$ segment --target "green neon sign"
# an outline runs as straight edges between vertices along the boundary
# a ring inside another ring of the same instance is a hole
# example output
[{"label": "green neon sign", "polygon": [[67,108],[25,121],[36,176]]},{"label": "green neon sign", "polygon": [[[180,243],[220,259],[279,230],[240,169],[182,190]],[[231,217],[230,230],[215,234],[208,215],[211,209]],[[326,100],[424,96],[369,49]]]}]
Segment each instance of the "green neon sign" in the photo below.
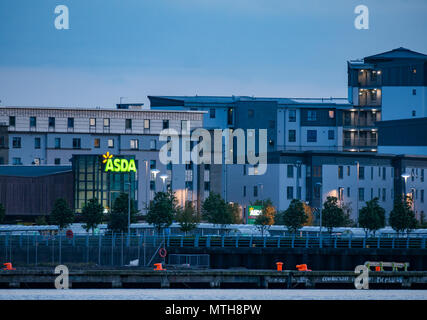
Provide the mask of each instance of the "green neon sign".
[{"label": "green neon sign", "polygon": [[102,162],[105,163],[105,167],[104,171],[107,172],[116,172],[127,173],[132,171],[136,173],[136,166],[134,158],[129,160],[125,159],[113,159],[114,156],[108,152],[107,153],[103,155],[104,160],[103,158]]}]

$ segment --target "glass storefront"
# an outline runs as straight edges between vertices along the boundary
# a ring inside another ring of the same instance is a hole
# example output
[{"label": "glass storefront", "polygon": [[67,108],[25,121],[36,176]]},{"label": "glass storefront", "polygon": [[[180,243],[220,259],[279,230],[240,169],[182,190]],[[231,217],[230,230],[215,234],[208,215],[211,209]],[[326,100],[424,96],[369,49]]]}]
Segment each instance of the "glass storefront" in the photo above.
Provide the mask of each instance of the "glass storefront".
[{"label": "glass storefront", "polygon": [[[131,197],[131,201],[134,201],[135,208],[137,208],[137,185],[138,187],[137,174],[138,171],[122,172],[105,171],[105,166],[102,155],[73,155],[72,160],[72,168],[74,176],[74,207],[76,212],[80,213],[85,203],[92,198],[96,198],[108,211],[121,192],[129,193],[129,181],[131,189],[130,191]],[[134,156],[115,156],[114,159],[125,159],[127,160],[134,159]],[[138,163],[135,159],[136,169],[138,169]]]}]

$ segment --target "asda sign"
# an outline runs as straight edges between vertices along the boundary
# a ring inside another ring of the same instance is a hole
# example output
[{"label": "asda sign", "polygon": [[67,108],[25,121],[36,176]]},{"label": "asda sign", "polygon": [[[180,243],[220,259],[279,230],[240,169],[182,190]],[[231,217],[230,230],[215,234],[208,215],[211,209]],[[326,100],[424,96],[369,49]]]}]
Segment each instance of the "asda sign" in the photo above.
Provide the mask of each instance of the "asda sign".
[{"label": "asda sign", "polygon": [[106,154],[102,155],[103,159],[102,161],[105,165],[105,167],[104,171],[107,172],[118,172],[123,173],[136,172],[136,167],[135,160],[133,159],[114,158],[114,156],[108,152]]}]

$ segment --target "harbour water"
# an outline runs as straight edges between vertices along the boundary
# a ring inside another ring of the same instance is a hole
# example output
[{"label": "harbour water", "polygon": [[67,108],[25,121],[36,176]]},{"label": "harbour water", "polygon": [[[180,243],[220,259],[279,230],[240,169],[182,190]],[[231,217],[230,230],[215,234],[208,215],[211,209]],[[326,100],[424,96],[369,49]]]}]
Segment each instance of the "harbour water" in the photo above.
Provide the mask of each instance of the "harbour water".
[{"label": "harbour water", "polygon": [[280,289],[72,289],[66,290],[44,289],[2,289],[0,292],[0,300],[243,300],[351,300],[427,300],[427,290],[360,290],[352,289],[348,290],[342,289],[337,290],[307,289],[294,289],[290,290]]}]

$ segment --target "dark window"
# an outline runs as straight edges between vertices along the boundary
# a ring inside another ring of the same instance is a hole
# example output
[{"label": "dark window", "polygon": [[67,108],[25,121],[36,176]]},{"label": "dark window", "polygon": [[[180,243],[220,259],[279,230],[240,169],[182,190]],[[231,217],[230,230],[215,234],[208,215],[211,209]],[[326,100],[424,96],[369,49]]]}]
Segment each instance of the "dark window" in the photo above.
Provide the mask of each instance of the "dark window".
[{"label": "dark window", "polygon": [[374,167],[371,167],[371,180],[373,180],[374,172]]},{"label": "dark window", "polygon": [[186,181],[185,184],[185,188],[189,190],[193,190],[193,181]]},{"label": "dark window", "polygon": [[56,165],[60,165],[61,161],[61,159],[59,158],[55,158],[54,163]]},{"label": "dark window", "polygon": [[382,190],[382,201],[385,202],[386,200],[386,190],[384,187]]},{"label": "dark window", "polygon": [[287,189],[287,199],[289,200],[293,199],[293,188],[292,186],[288,186]]},{"label": "dark window", "polygon": [[307,130],[307,142],[317,142],[317,130]]},{"label": "dark window", "polygon": [[0,148],[6,147],[5,146],[5,137],[4,136],[0,136]]},{"label": "dark window", "polygon": [[55,128],[55,118],[53,117],[49,117],[48,122],[48,127],[51,128]]},{"label": "dark window", "polygon": [[258,190],[257,186],[254,186],[253,189],[253,195],[254,197],[258,197]]},{"label": "dark window", "polygon": [[172,170],[172,162],[168,162],[166,168],[166,170]]},{"label": "dark window", "polygon": [[359,199],[359,201],[364,201],[364,188],[360,188],[358,189],[359,195],[358,193]]},{"label": "dark window", "polygon": [[156,160],[150,160],[150,169],[156,169]]},{"label": "dark window", "polygon": [[16,117],[14,116],[10,116],[9,119],[9,126],[15,126],[16,124]]},{"label": "dark window", "polygon": [[421,189],[420,192],[420,199],[421,203],[424,203],[424,189]]},{"label": "dark window", "polygon": [[333,130],[328,130],[328,140],[334,140],[335,138],[335,131]]},{"label": "dark window", "polygon": [[289,130],[288,133],[288,141],[291,142],[296,142],[296,130]]},{"label": "dark window", "polygon": [[211,108],[210,111],[210,118],[215,118],[216,116],[216,111],[215,113],[216,109],[215,108]]},{"label": "dark window", "polygon": [[55,138],[55,143],[54,147],[57,149],[61,148],[61,138]]},{"label": "dark window", "polygon": [[193,162],[189,162],[191,163],[186,163],[185,165],[185,169],[188,170],[193,170]]},{"label": "dark window", "polygon": [[338,177],[339,179],[343,179],[343,166],[338,166]]},{"label": "dark window", "polygon": [[34,141],[35,143],[34,147],[36,148],[34,149],[40,149],[41,147],[41,139],[40,137],[36,137]]},{"label": "dark window", "polygon": [[228,108],[227,117],[227,123],[228,125],[232,125],[233,123],[233,108]]},{"label": "dark window", "polygon": [[132,119],[125,119],[125,129],[132,129]]},{"label": "dark window", "polygon": [[360,167],[359,165],[359,179],[362,180],[365,178],[365,169],[364,167]]},{"label": "dark window", "polygon": [[154,191],[155,189],[155,181],[150,181],[150,190]]},{"label": "dark window", "polygon": [[413,95],[416,95],[416,89],[413,89],[412,92]]},{"label": "dark window", "polygon": [[313,169],[313,177],[322,177],[322,166],[313,166],[312,171]]},{"label": "dark window", "polygon": [[383,174],[382,179],[385,180],[386,180],[386,167],[383,167]]},{"label": "dark window", "polygon": [[412,116],[415,117],[416,115],[416,110],[412,110]]},{"label": "dark window", "polygon": [[74,128],[74,118],[68,118],[67,124],[68,126],[68,128]]},{"label": "dark window", "polygon": [[293,178],[293,170],[294,172],[293,168],[293,165],[287,165],[287,177],[289,178]]},{"label": "dark window", "polygon": [[243,197],[246,197],[246,186],[243,186]]},{"label": "dark window", "polygon": [[349,186],[348,188],[347,186],[347,197],[350,197],[351,192],[349,191],[351,191]]},{"label": "dark window", "polygon": [[289,122],[296,122],[296,110],[289,110],[289,119],[288,117]]},{"label": "dark window", "polygon": [[76,149],[80,149],[81,147],[81,139],[79,138],[73,138],[73,148]]},{"label": "dark window", "polygon": [[316,121],[317,119],[317,115],[316,111],[308,111],[307,114],[307,120],[310,121]]},{"label": "dark window", "polygon": [[21,148],[21,137],[13,137],[12,144],[13,148]]},{"label": "dark window", "polygon": [[169,120],[163,120],[163,129],[168,129],[169,127]]},{"label": "dark window", "polygon": [[246,165],[243,165],[243,175],[246,175]]},{"label": "dark window", "polygon": [[204,169],[205,171],[209,171],[210,169],[210,164],[204,164]]},{"label": "dark window", "polygon": [[204,190],[206,191],[210,191],[210,182],[204,182]]},{"label": "dark window", "polygon": [[30,117],[30,127],[36,127],[36,117]]}]

